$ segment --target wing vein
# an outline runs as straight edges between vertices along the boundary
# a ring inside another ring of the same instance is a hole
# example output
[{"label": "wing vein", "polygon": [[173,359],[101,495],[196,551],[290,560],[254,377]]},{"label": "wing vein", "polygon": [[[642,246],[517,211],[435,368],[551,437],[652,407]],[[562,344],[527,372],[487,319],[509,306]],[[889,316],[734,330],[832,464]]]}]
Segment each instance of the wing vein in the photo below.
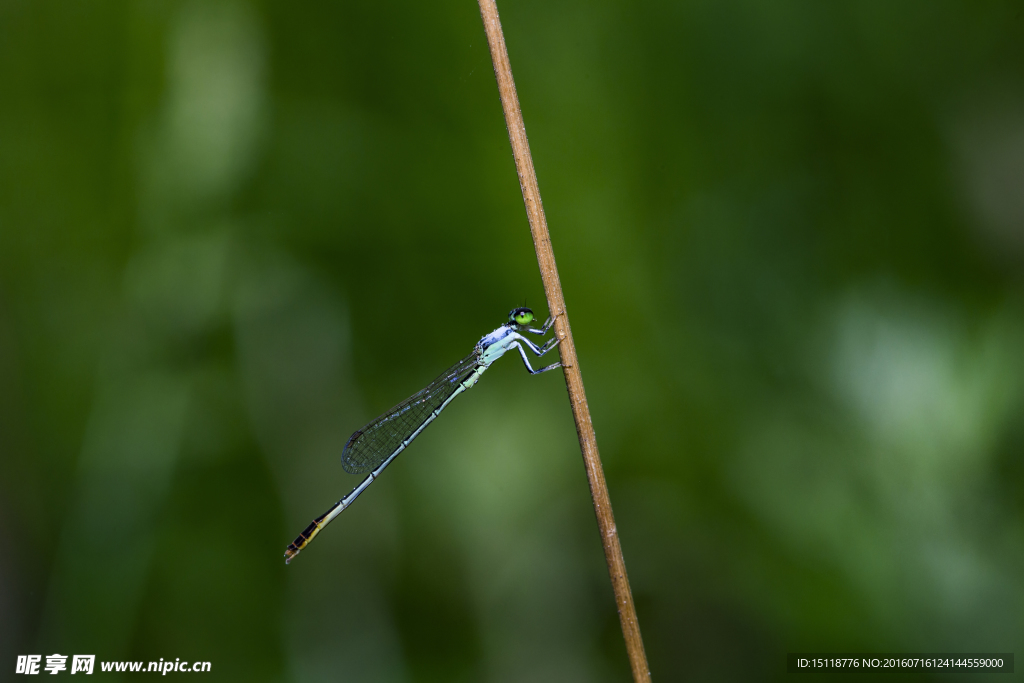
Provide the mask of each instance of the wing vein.
[{"label": "wing vein", "polygon": [[375,419],[353,434],[343,449],[342,462],[344,470],[351,474],[360,474],[373,470],[390,456],[430,418],[431,414],[447,400],[479,364],[475,351],[444,372],[423,389]]}]

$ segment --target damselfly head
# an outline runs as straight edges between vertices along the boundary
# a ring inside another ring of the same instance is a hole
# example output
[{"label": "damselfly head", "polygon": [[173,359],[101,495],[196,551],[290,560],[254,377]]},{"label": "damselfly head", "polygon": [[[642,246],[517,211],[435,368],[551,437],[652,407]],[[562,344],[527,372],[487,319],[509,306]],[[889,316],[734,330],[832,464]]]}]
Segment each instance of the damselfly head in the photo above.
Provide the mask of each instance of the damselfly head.
[{"label": "damselfly head", "polygon": [[521,307],[512,310],[509,315],[509,322],[512,323],[523,326],[528,325],[534,320],[534,315],[531,309],[525,307]]}]

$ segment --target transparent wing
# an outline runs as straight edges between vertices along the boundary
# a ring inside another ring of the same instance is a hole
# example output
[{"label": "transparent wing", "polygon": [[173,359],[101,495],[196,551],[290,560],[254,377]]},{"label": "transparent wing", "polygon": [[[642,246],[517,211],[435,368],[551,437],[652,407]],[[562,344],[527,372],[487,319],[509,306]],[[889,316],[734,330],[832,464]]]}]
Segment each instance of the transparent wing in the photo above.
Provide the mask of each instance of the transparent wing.
[{"label": "transparent wing", "polygon": [[351,474],[360,474],[373,470],[399,448],[401,444],[418,430],[472,372],[479,363],[475,352],[454,365],[438,377],[425,388],[377,418],[352,435],[343,449],[342,462],[344,470]]}]

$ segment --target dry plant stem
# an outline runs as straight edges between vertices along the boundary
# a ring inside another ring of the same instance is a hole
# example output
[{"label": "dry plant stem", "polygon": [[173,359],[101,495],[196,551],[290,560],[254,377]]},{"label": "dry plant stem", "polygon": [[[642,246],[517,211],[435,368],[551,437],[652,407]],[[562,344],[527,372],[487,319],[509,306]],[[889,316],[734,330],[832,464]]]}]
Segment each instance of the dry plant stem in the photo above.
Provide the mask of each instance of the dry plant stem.
[{"label": "dry plant stem", "polygon": [[554,324],[555,333],[560,340],[559,350],[589,484],[634,680],[639,683],[651,680],[620,544],[579,367],[535,172],[497,10],[494,0],[478,0],[487,36],[499,90],[550,312],[556,316]]}]

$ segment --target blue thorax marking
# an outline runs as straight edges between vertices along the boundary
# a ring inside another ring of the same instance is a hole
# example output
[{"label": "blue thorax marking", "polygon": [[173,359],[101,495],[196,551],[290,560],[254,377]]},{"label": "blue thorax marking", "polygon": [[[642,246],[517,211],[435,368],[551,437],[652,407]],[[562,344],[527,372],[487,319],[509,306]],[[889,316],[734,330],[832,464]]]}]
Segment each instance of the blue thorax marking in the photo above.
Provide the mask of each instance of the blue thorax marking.
[{"label": "blue thorax marking", "polygon": [[479,345],[481,350],[485,350],[490,346],[504,339],[515,331],[507,323],[486,335],[480,340]]}]

